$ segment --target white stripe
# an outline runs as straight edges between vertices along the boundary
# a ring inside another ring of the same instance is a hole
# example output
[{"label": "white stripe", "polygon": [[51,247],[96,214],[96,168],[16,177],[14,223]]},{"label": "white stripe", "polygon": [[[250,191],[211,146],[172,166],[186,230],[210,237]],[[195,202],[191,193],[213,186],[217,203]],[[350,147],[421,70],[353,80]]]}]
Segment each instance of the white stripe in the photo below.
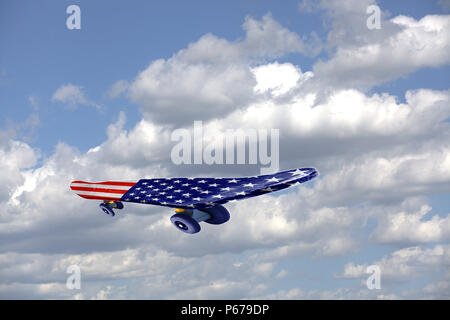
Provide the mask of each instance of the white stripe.
[{"label": "white stripe", "polygon": [[119,186],[115,185],[97,184],[92,184],[76,183],[72,183],[71,186],[74,187],[78,187],[95,188],[112,189],[128,191],[131,187],[132,186]]},{"label": "white stripe", "polygon": [[102,197],[102,196],[106,197],[110,197],[121,198],[122,195],[126,193],[124,192],[123,194],[117,193],[109,193],[99,192],[87,191],[83,191],[75,190],[75,193],[79,195],[89,195]]}]

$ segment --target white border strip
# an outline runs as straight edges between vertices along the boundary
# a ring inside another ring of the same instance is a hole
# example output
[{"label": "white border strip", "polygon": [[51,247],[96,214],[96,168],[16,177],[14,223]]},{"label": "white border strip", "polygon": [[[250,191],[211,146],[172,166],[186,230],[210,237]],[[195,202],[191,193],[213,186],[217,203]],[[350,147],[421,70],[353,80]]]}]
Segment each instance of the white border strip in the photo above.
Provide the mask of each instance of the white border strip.
[{"label": "white border strip", "polygon": [[126,192],[122,193],[124,194],[116,193],[105,193],[101,192],[85,191],[74,190],[76,194],[81,195],[96,196],[100,197],[121,198]]}]

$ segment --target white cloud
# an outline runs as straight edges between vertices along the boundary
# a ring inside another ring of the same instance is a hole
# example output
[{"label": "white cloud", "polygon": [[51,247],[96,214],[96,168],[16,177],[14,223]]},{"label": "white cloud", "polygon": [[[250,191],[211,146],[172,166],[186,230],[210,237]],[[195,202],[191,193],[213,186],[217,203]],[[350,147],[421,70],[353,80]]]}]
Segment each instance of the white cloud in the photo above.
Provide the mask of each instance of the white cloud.
[{"label": "white cloud", "polygon": [[[335,164],[340,169],[334,173],[328,174],[316,183],[314,189],[301,188],[299,196],[308,200],[304,202],[294,199],[287,201],[304,209],[302,214],[294,217],[295,207],[286,207],[283,201],[274,202],[271,198],[246,201],[232,207],[233,221],[226,225],[218,236],[219,246],[213,247],[206,245],[199,246],[196,254],[220,250],[236,250],[238,242],[242,250],[264,246],[272,247],[281,245],[288,246],[292,252],[311,252],[318,256],[338,256],[357,250],[358,246],[352,238],[346,234],[353,227],[361,223],[360,219],[349,218],[352,212],[345,208],[320,207],[319,203],[324,199],[331,204],[333,197],[344,204],[356,189],[368,195],[378,192],[380,199],[391,193],[393,188],[415,186],[417,192],[425,192],[417,186],[433,186],[437,179],[446,182],[446,152],[444,148],[440,158],[438,153],[394,156],[372,159],[371,155],[355,159],[347,165]],[[245,111],[245,116],[240,111],[214,123],[220,130],[234,123],[239,127],[270,127],[285,122],[288,129],[287,134],[293,136],[297,143],[303,139],[307,143],[313,143],[320,136],[334,137],[339,134],[341,139],[349,139],[349,145],[361,136],[403,135],[407,137],[431,132],[436,123],[448,115],[446,105],[447,93],[428,90],[407,93],[407,104],[398,104],[393,97],[388,95],[367,97],[356,90],[339,91],[323,104],[317,105],[307,98],[298,97],[294,102],[278,105],[277,98],[284,93],[280,93],[271,102],[251,104]],[[171,131],[169,127],[142,120],[130,132],[123,129],[125,118],[123,113],[117,122],[108,128],[108,140],[84,154],[62,144],[57,148],[57,152],[37,170],[23,174],[27,181],[17,187],[15,198],[19,201],[31,201],[39,210],[43,210],[40,200],[44,192],[38,191],[36,185],[44,185],[53,190],[65,187],[64,181],[56,182],[58,176],[66,176],[68,181],[74,178],[93,180],[115,179],[125,176],[129,179],[138,179],[144,176],[163,176],[172,174],[175,170],[169,161],[162,167],[161,161],[168,160],[169,152],[167,145]],[[430,163],[429,177],[420,176],[420,182],[407,165],[422,170],[432,155],[441,165],[442,171],[436,172],[434,163]],[[148,238],[153,239],[171,237],[163,234],[172,228],[166,218],[158,218],[151,223],[163,221]],[[289,64],[269,64],[268,69],[276,73],[287,70],[298,79],[304,76],[298,68]],[[177,241],[164,249],[179,254],[183,249]],[[126,241],[139,242],[145,235],[137,233]],[[266,108],[273,117],[256,117],[261,114],[259,108]],[[319,237],[312,243],[303,242],[311,236]],[[395,172],[406,172],[394,180]],[[53,215],[42,217],[42,225]],[[367,180],[367,171],[375,180]],[[24,242],[16,245],[26,247],[28,243]],[[331,226],[340,226],[332,232]],[[279,87],[274,81],[270,86]],[[249,211],[253,212],[251,216],[245,215]],[[69,199],[72,195],[61,195]],[[384,179],[379,178],[386,171]],[[130,226],[140,222],[132,221]],[[295,241],[299,243],[297,247],[293,245]],[[289,157],[296,158],[295,154]]]},{"label": "white cloud", "polygon": [[297,34],[288,30],[275,21],[270,15],[266,15],[260,21],[247,17],[243,27],[246,33],[244,40],[231,42],[217,37],[211,34],[204,35],[196,42],[190,44],[187,48],[180,51],[167,60],[159,59],[152,62],[146,69],[142,71],[130,85],[128,92],[130,98],[141,105],[141,109],[146,119],[154,119],[165,122],[169,121],[177,124],[195,120],[215,118],[242,107],[254,99],[254,87],[256,82],[249,64],[255,61],[275,58],[289,52],[304,52],[308,48]]},{"label": "white cloud", "polygon": [[304,37],[302,40],[296,33],[285,28],[273,19],[270,14],[266,14],[260,21],[247,17],[242,27],[246,32],[246,39],[240,43],[241,49],[248,57],[276,58],[291,52],[299,52],[308,55],[315,55],[321,50],[321,44],[315,33],[312,33],[309,38]]},{"label": "white cloud", "polygon": [[311,202],[320,201],[325,198],[327,203],[337,204],[342,203],[371,201],[390,201],[416,195],[423,195],[448,191],[450,180],[450,166],[448,162],[450,155],[450,150],[446,148],[434,151],[405,152],[401,155],[379,156],[372,154],[365,155],[350,162],[341,164],[334,172],[330,172],[315,184],[312,190],[304,190],[304,196],[308,196]]},{"label": "white cloud", "polygon": [[[450,64],[450,46],[449,27],[450,15],[428,15],[418,20],[402,15],[390,18],[390,12],[382,8],[373,0],[347,0],[343,1],[331,0],[312,1],[304,0],[299,3],[299,13],[312,12],[322,12],[325,25],[329,28],[326,45],[330,58],[317,61],[313,67],[318,87],[326,94],[329,87],[340,88],[356,88],[366,90],[372,87],[391,80],[396,79],[425,67],[436,67]],[[369,29],[366,22],[370,17],[366,10],[374,5],[380,8],[380,29]]]},{"label": "white cloud", "polygon": [[14,193],[16,186],[24,182],[24,178],[22,172],[36,165],[39,157],[38,151],[31,148],[30,146],[23,142],[14,140],[10,140],[9,142],[3,145],[0,145],[0,179],[2,183],[0,186],[0,201],[7,201]]},{"label": "white cloud", "polygon": [[[3,171],[0,204],[0,268],[2,276],[1,296],[97,298],[135,297],[162,298],[245,298],[262,296],[276,298],[396,298],[396,294],[339,289],[332,291],[308,291],[297,288],[275,291],[266,280],[282,279],[291,275],[280,263],[303,255],[318,259],[347,256],[360,250],[367,219],[375,218],[378,224],[370,239],[378,243],[410,245],[448,240],[449,218],[432,215],[427,200],[397,203],[406,197],[447,191],[450,179],[450,151],[448,147],[449,92],[422,89],[406,92],[406,103],[399,103],[395,97],[387,94],[368,95],[356,89],[331,89],[325,98],[321,98],[321,73],[304,72],[295,64],[263,61],[291,52],[312,53],[302,38],[280,25],[268,15],[259,20],[247,18],[244,24],[245,36],[243,40],[230,41],[207,34],[170,58],[153,61],[130,85],[123,81],[115,82],[110,92],[114,97],[126,90],[131,99],[141,104],[144,117],[131,130],[125,130],[125,113],[107,128],[107,140],[85,153],[63,143],[58,144],[54,153],[39,163],[39,152],[23,142],[14,141],[6,134],[0,148],[0,167]],[[97,207],[98,203],[77,198],[68,188],[70,180],[136,180],[140,178],[201,172],[208,175],[218,174],[222,167],[178,168],[170,162],[170,136],[175,124],[192,125],[191,119],[204,119],[207,135],[215,136],[230,128],[280,128],[282,143],[281,157],[283,166],[299,166],[307,162],[318,168],[323,175],[313,183],[282,194],[269,195],[228,204],[232,219],[223,226],[206,225],[200,234],[193,236],[183,235],[169,223],[170,209],[129,204],[114,219],[104,216]],[[385,274],[394,281],[420,277],[420,273],[433,274],[448,267],[447,247],[440,244],[431,249],[402,249],[379,261]],[[447,20],[432,17],[418,21],[398,18],[396,24],[404,24],[402,31],[376,42],[392,50],[403,47],[408,31],[414,40],[438,41],[443,34],[439,27]],[[80,87],[70,84],[60,87],[51,100],[74,105],[92,105]],[[64,290],[67,264],[78,264],[82,268],[84,289],[82,295]],[[344,267],[343,278],[361,278],[366,264],[352,264]],[[449,287],[445,278],[431,283],[423,289],[429,294],[441,295]],[[357,52],[367,44],[358,42],[343,48]],[[446,59],[437,43],[436,59]],[[417,57],[416,68],[427,65],[421,57]],[[329,63],[338,63],[339,50]],[[115,286],[108,282],[121,279],[121,285]],[[387,77],[382,69],[378,80]],[[332,42],[345,41],[336,36]]]},{"label": "white cloud", "polygon": [[327,61],[320,61],[315,64],[313,70],[317,78],[325,83],[338,87],[353,87],[366,89],[390,80],[395,79],[425,67],[436,67],[450,64],[450,41],[449,30],[450,16],[428,15],[419,20],[401,15],[393,18],[389,22],[400,28],[398,32],[389,32],[382,38],[355,46],[345,46],[339,47],[334,55]]},{"label": "white cloud", "polygon": [[[390,287],[399,283],[432,276],[439,276],[439,279],[432,282],[427,286],[421,290],[415,290],[412,292],[405,292],[405,297],[408,298],[426,295],[442,294],[437,299],[448,299],[448,291],[442,290],[448,287],[450,280],[448,272],[450,264],[450,247],[447,245],[437,245],[431,248],[410,247],[392,252],[390,257],[385,256],[378,261],[374,261],[371,265],[377,265],[380,269],[381,287]],[[366,271],[368,264],[355,264],[352,262],[345,265],[342,275],[337,275],[338,278],[360,278],[367,279],[369,275]],[[444,275],[440,274],[444,270]]]},{"label": "white cloud", "polygon": [[446,279],[431,281],[424,287],[423,292],[425,294],[425,298],[427,299],[440,300],[446,299],[446,300],[450,299],[450,275],[447,275],[447,279]]},{"label": "white cloud", "polygon": [[259,299],[286,300],[341,300],[345,299],[350,300],[396,300],[401,298],[400,296],[386,292],[385,290],[373,290],[349,288],[340,288],[333,290],[303,290],[297,287],[286,290],[280,290],[272,294],[259,297]]},{"label": "white cloud", "polygon": [[[448,242],[450,239],[450,216],[442,217],[435,215],[430,217],[430,213],[432,209],[429,205],[421,203],[414,199],[410,199],[402,204],[398,211],[393,211],[389,210],[387,213],[379,214],[378,225],[371,237],[371,239],[379,243],[400,244],[416,244],[434,242]],[[415,212],[407,212],[411,210],[415,210]]]},{"label": "white cloud", "polygon": [[[0,226],[5,237],[0,248],[22,252],[33,252],[39,248],[45,247],[47,252],[91,252],[103,247],[117,250],[131,244],[136,245],[142,241],[163,241],[162,250],[180,254],[192,245],[181,238],[177,240],[172,237],[179,232],[169,223],[170,210],[162,208],[127,205],[127,215],[111,220],[103,216],[95,203],[76,198],[67,187],[72,179],[98,180],[117,179],[125,176],[129,179],[138,179],[144,175],[157,176],[164,175],[157,163],[133,168],[128,164],[129,159],[118,159],[108,162],[99,160],[108,158],[114,148],[116,141],[122,139],[122,129],[115,130],[112,126],[109,131],[111,141],[91,150],[84,154],[63,144],[58,145],[55,154],[44,161],[42,165],[34,169],[18,170],[17,180],[11,181],[12,202],[2,208],[4,223]],[[280,198],[264,197],[257,200],[252,199],[229,205],[233,219],[224,226],[206,226],[202,234],[191,240],[196,242],[195,250],[191,250],[191,255],[201,255],[223,251],[235,251],[242,252],[251,248],[272,247],[282,244],[311,242],[310,236],[314,235],[316,239],[307,251],[319,255],[332,256],[342,254],[356,248],[350,238],[342,237],[357,221],[344,209],[323,209],[305,208],[302,204],[302,200],[294,193]],[[39,237],[39,242],[32,241],[29,236]],[[298,213],[296,207],[303,207],[302,213]],[[155,215],[146,215],[145,212],[153,212]],[[25,168],[33,162],[23,164]],[[221,232],[216,232],[216,228],[221,228]],[[118,122],[124,122],[123,116]],[[212,238],[216,241],[205,241]]]},{"label": "white cloud", "polygon": [[276,275],[276,279],[280,279],[285,278],[288,274],[289,276],[289,271],[288,271],[284,269],[283,269]]},{"label": "white cloud", "polygon": [[311,77],[313,76],[311,72],[302,73],[299,68],[289,63],[280,64],[276,62],[269,64],[261,65],[252,69],[256,79],[256,83],[254,90],[258,93],[270,92],[272,95],[277,96],[285,94],[290,90],[300,85]]},{"label": "white cloud", "polygon": [[88,100],[84,94],[83,87],[74,85],[70,83],[65,85],[60,86],[53,94],[51,98],[51,102],[60,102],[66,104],[69,108],[75,109],[79,105],[94,106],[92,107],[100,108],[101,106],[93,102]]},{"label": "white cloud", "polygon": [[31,94],[28,98],[29,103],[31,107],[35,110],[37,110],[39,107],[39,105],[38,105],[36,97],[32,95]]},{"label": "white cloud", "polygon": [[241,106],[249,101],[252,95],[253,79],[249,68],[235,64],[209,65],[201,63],[195,64],[187,64],[177,58],[172,58],[167,61],[161,60],[154,61],[147,69],[140,73],[130,87],[129,94],[132,100],[142,105],[141,109],[147,119],[155,119],[161,121],[183,122],[209,118],[226,113],[231,109]]},{"label": "white cloud", "polygon": [[107,95],[111,98],[115,98],[124,93],[125,93],[129,86],[129,85],[128,81],[124,80],[117,80],[109,89]]}]

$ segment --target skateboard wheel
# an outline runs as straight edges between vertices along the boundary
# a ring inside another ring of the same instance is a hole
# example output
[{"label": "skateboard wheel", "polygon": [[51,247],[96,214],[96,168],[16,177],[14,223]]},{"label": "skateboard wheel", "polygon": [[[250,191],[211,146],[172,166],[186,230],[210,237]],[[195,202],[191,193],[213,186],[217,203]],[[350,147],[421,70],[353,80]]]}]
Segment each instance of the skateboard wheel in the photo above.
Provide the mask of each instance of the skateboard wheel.
[{"label": "skateboard wheel", "polygon": [[116,203],[115,201],[116,208],[119,209],[123,209],[124,207],[123,203],[118,201]]},{"label": "skateboard wheel", "polygon": [[103,212],[108,215],[113,216],[115,216],[115,214],[112,208],[111,208],[105,204],[103,203],[102,203],[99,205]]},{"label": "skateboard wheel", "polygon": [[173,215],[170,219],[172,223],[175,227],[181,231],[186,233],[193,234],[199,232],[201,228],[198,222],[188,215],[186,214],[178,213]]},{"label": "skateboard wheel", "polygon": [[211,208],[202,208],[201,210],[208,213],[211,217],[210,219],[204,221],[207,223],[212,224],[222,224],[226,222],[230,219],[230,215],[227,209],[221,205],[217,205]]}]

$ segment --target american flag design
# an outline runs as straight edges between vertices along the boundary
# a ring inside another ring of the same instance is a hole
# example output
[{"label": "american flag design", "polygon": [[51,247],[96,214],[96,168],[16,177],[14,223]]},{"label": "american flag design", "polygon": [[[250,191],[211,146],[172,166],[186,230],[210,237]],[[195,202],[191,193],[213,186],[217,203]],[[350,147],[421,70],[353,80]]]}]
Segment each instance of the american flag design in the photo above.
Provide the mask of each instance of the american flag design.
[{"label": "american flag design", "polygon": [[275,174],[250,177],[230,178],[166,178],[142,179],[137,182],[115,182],[111,181],[95,183],[73,181],[70,188],[83,198],[93,199],[130,202],[148,204],[185,209],[213,207],[230,201],[243,199],[269,193],[287,188],[291,186],[309,181],[318,175],[317,171],[313,168],[301,168],[279,172]]},{"label": "american flag design", "polygon": [[263,175],[251,177],[229,178],[168,178],[142,179],[137,182],[122,182],[112,181],[98,182],[72,181],[70,188],[81,197],[89,199],[140,203],[186,209],[212,207],[218,204],[223,204],[230,201],[248,198],[284,189],[297,184],[306,182],[319,175],[314,168],[300,168],[285,171],[270,175]]},{"label": "american flag design", "polygon": [[116,201],[120,201],[123,195],[132,187],[137,183],[135,182],[120,182],[110,181],[93,183],[89,182],[81,181],[73,181],[70,186],[73,191],[80,196],[87,199],[107,200]]}]

